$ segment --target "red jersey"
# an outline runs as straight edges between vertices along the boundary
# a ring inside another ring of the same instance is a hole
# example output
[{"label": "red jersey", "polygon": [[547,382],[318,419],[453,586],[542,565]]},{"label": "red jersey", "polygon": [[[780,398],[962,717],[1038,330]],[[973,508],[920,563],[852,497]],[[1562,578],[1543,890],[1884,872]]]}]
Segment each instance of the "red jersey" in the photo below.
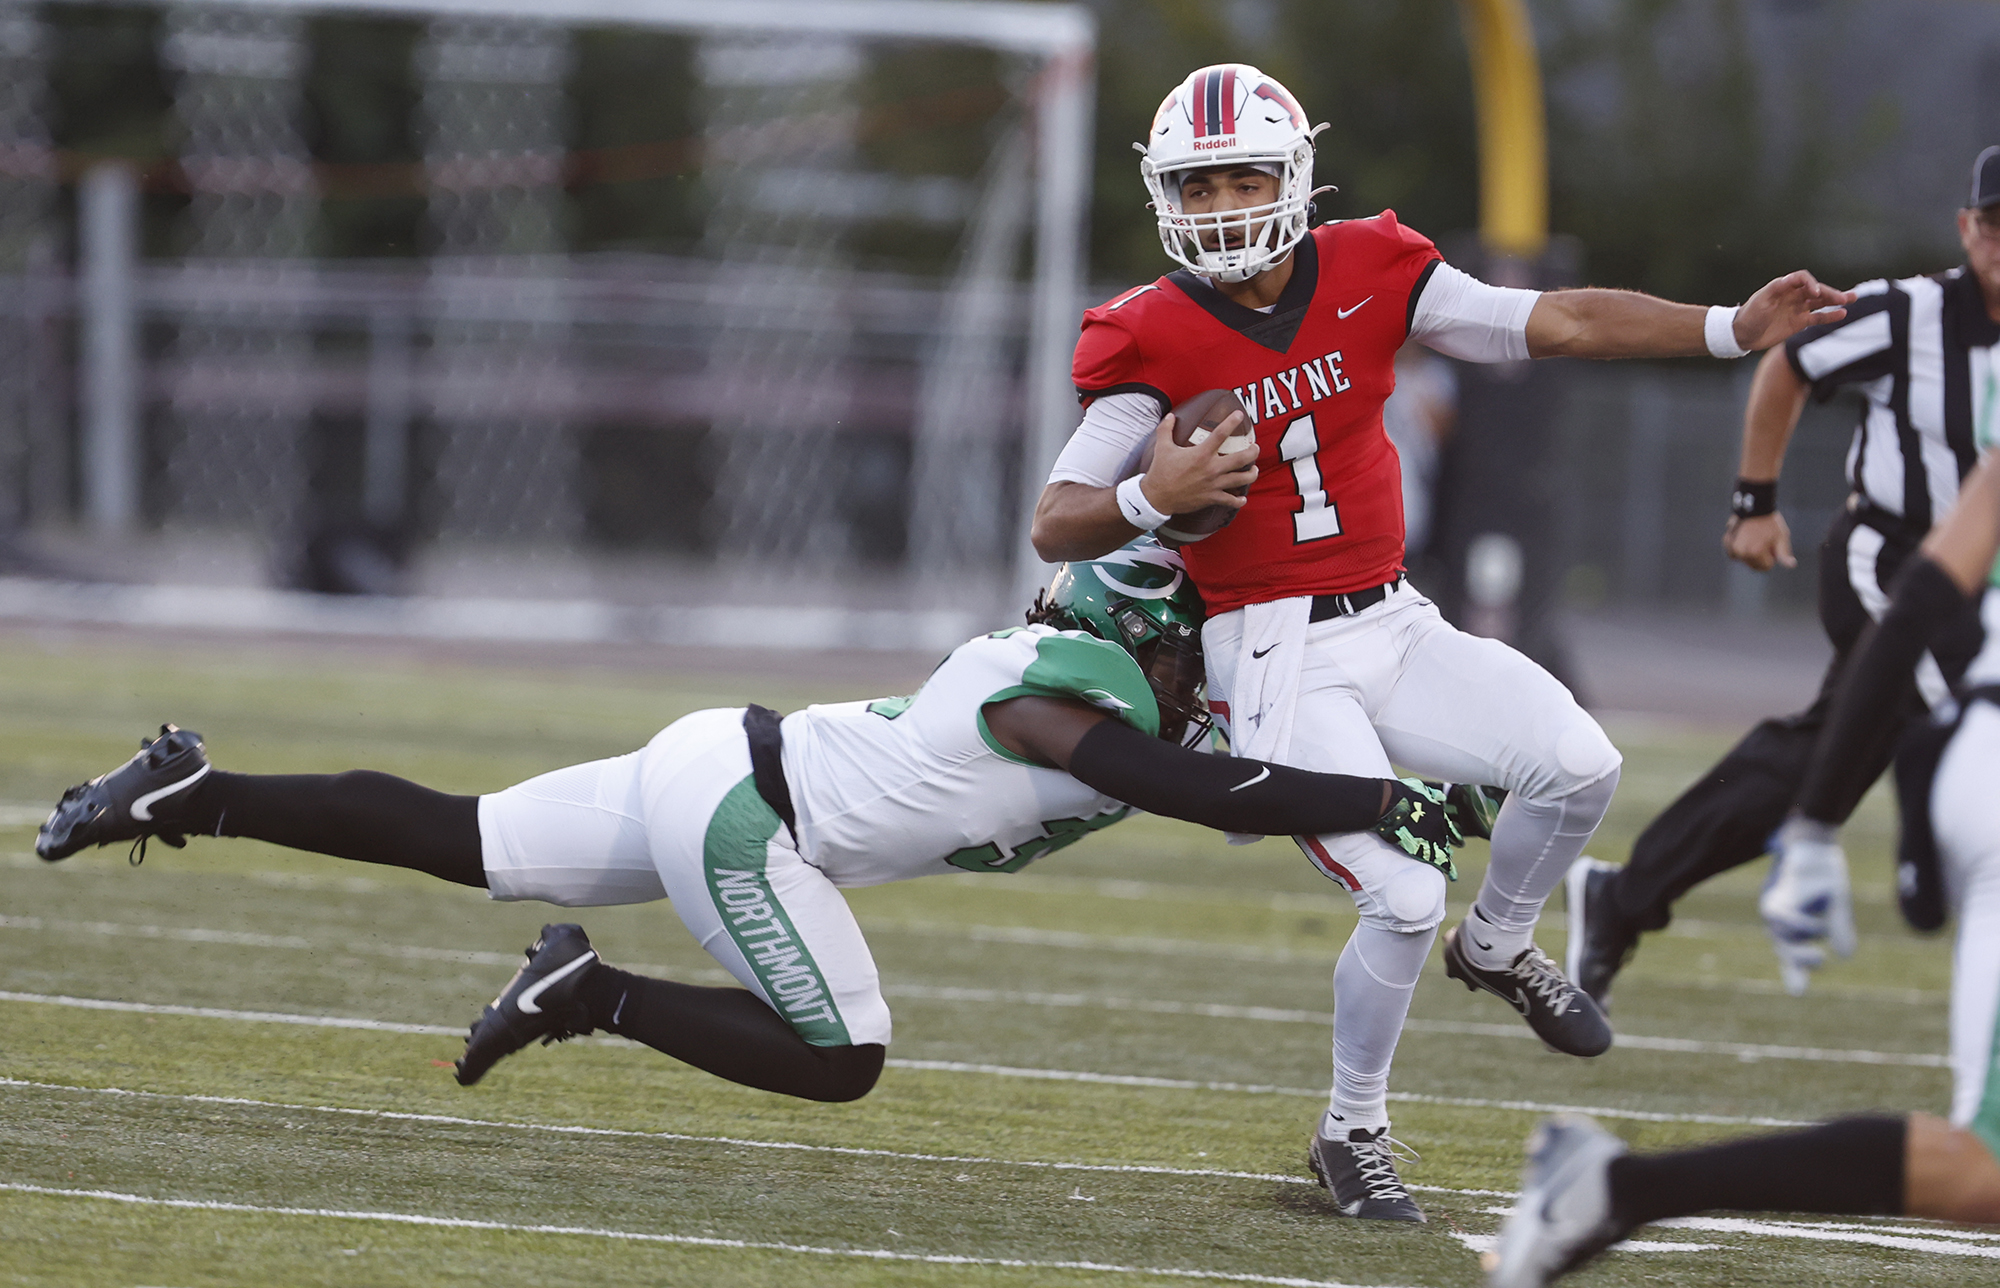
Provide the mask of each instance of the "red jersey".
[{"label": "red jersey", "polygon": [[1255,422],[1259,476],[1232,524],[1181,553],[1212,614],[1293,596],[1359,591],[1389,581],[1402,570],[1404,533],[1399,459],[1384,430],[1382,408],[1394,385],[1393,356],[1405,341],[1420,289],[1441,257],[1432,243],[1385,212],[1373,218],[1322,225],[1298,244],[1289,282],[1269,315],[1237,304],[1191,273],[1180,270],[1085,313],[1072,371],[1082,401],[1112,393],[1139,392],[1155,396],[1164,412],[1199,391],[1234,388]]}]

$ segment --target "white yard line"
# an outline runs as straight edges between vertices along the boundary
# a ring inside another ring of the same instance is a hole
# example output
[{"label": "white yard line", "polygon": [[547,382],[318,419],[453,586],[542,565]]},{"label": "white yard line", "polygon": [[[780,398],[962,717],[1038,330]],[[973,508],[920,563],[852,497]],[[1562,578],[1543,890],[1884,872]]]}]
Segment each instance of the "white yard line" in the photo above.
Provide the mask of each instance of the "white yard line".
[{"label": "white yard line", "polygon": [[[1109,936],[1042,929],[863,918],[857,919],[868,933],[907,934],[979,942],[1287,965],[1305,963],[1330,964],[1338,960],[1338,949],[1267,948],[1154,937]],[[0,916],[0,930],[61,931],[262,948],[350,953],[413,960],[431,960],[480,965],[516,965],[519,954],[351,942],[325,944],[294,935],[270,935],[213,929],[23,916]],[[1903,1006],[1945,1005],[1949,994],[1943,990],[1815,983],[1814,995]],[[1738,992],[1761,996],[1785,996],[1782,984],[1775,979],[1748,979],[1707,975],[1692,979],[1631,978],[1640,987]],[[676,969],[626,962],[628,968],[644,972]],[[377,889],[377,883],[352,878],[344,885]],[[328,884],[299,877],[286,884]],[[704,971],[704,977],[726,978],[722,971]],[[258,874],[261,878],[273,879],[283,874]]]},{"label": "white yard line", "polygon": [[363,1018],[233,1010],[220,1008],[126,1002],[109,1000],[0,991],[0,1001],[52,1005],[81,1009],[247,1022],[258,1022],[432,1036],[463,1036],[466,1027],[399,1023]]},{"label": "white yard line", "polygon": [[[968,1074],[1157,1089],[1274,1095],[1316,1099],[1326,1096],[1326,1089],[1167,1078],[957,1062],[890,1058],[887,1067],[911,1071]],[[194,1018],[277,1023],[431,1036],[460,1036],[463,1030],[455,1027],[399,1024],[364,1019],[240,1011],[0,992],[0,1000],[145,1014],[167,1014]],[[1574,1112],[1630,1121],[1689,1123],[1725,1126],[1803,1126],[1800,1120],[1661,1112],[1608,1107],[1389,1092],[1389,1100],[1405,1103],[1540,1114]],[[640,1045],[616,1038],[594,1040],[637,1050]]]},{"label": "white yard line", "polygon": [[494,966],[518,966],[523,954],[486,952],[358,942],[321,943],[296,935],[274,935],[193,927],[172,927],[144,924],[0,915],[0,929],[39,931],[56,930],[128,938],[250,947],[266,949],[315,951]]},{"label": "white yard line", "polygon": [[[1263,1008],[1060,994],[1018,994],[997,990],[941,989],[919,994],[920,985],[885,988],[888,996],[948,996],[953,1000],[1175,1014],[1265,1022],[1331,1024],[1331,1014]],[[1620,1033],[1613,1044],[1630,1049],[1729,1057],[1744,1061],[1771,1059],[1924,1068],[1949,1068],[1949,1056],[1926,1053],[1904,1053],[1708,1041]],[[405,1033],[457,1035],[463,1026],[418,1025],[359,1018],[316,1016],[128,1002],[0,991],[0,1001],[67,1005],[80,1008],[285,1023]],[[1535,1036],[1521,1025],[1460,1021],[1409,1019],[1405,1032],[1532,1040]],[[1212,1084],[1215,1088],[1248,1089],[1234,1084]]]},{"label": "white yard line", "polygon": [[[1191,1090],[1322,1098],[1328,1094],[1324,1088],[1296,1088],[1273,1085],[1183,1080],[1137,1075],[1121,1075],[1079,1071],[1039,1069],[963,1062],[890,1059],[888,1066],[916,1071],[945,1072],[1173,1090]],[[1670,1113],[1530,1102],[1390,1092],[1387,1098],[1394,1102],[1546,1114],[1572,1112],[1625,1120],[1780,1127],[1809,1125],[1799,1120]]]},{"label": "white yard line", "polygon": [[[1693,1252],[1729,1250],[1729,1245],[1628,1239],[1611,1246],[1607,1252]],[[1499,1244],[1499,1234],[1477,1234],[1452,1230],[1451,1235],[1470,1251],[1480,1254],[1496,1252]]]},{"label": "white yard line", "polygon": [[1803,1224],[1728,1217],[1689,1217],[1660,1222],[1660,1226],[1713,1233],[1744,1234],[1818,1241],[1857,1243],[1901,1250],[2000,1260],[2000,1247],[1958,1239],[1953,1232],[1940,1231],[1923,1238],[1862,1227],[1838,1227],[1830,1223]]},{"label": "white yard line", "polygon": [[1217,1271],[1132,1266],[1109,1263],[974,1257],[952,1254],[928,1254],[879,1249],[848,1249],[796,1244],[565,1226],[520,1224],[408,1213],[284,1207],[156,1197],[111,1191],[56,1188],[0,1181],[0,1191],[178,1209],[239,1214],[295,1216],[481,1231],[593,1238],[714,1249],[770,1251],[811,1256],[942,1265],[1034,1269],[1056,1269],[1277,1286],[1281,1288],[1356,1288],[1332,1281]]},{"label": "white yard line", "polygon": [[[1983,1242],[1995,1238],[1992,1234],[1941,1229],[1874,1226],[1857,1222],[1797,1222],[1738,1217],[1714,1217],[1698,1216],[1668,1219],[1651,1224],[1653,1229],[1681,1229],[1712,1233],[1733,1234],[1870,1245],[1899,1250],[2000,1260],[2000,1247]],[[1498,1206],[1485,1209],[1488,1214],[1504,1217],[1512,1215],[1513,1207]]]},{"label": "white yard line", "polygon": [[[148,924],[0,915],[0,930],[59,931],[115,937],[299,951],[503,967],[517,967],[525,956],[522,952],[506,953],[376,943],[358,939],[329,943],[292,935],[274,935],[196,927],[172,927]],[[671,966],[642,963],[620,963],[637,972],[726,980],[732,977],[719,968],[689,970]]]},{"label": "white yard line", "polygon": [[[0,1078],[0,1087],[60,1093],[251,1108],[379,1120],[576,1136],[649,1140],[967,1166],[996,1166],[1049,1171],[1151,1175],[1238,1180],[1316,1186],[1308,1176],[1160,1166],[1004,1159],[665,1132],[478,1119],[459,1116],[59,1084]],[[2000,1259],[2000,1245],[2000,1234],[1850,1221],[1782,1221],[1719,1217],[1692,1217],[1659,1222],[1658,1227],[1744,1235],[1872,1244],[1902,1250]],[[641,1237],[669,1242],[688,1242],[679,1236],[639,1236],[555,1227],[495,1226],[392,1214],[331,1212],[314,1209],[279,1209],[126,1196],[97,1191],[55,1190],[29,1185],[0,1183],[0,1190],[96,1198],[213,1209],[394,1220],[551,1233],[596,1233],[608,1237]],[[1628,1240],[1613,1251],[1713,1251],[1725,1245]],[[1413,1185],[1412,1190],[1469,1197],[1515,1198],[1512,1192]],[[1098,1268],[1127,1273],[1174,1273],[1076,1263],[1032,1263],[1053,1268]],[[1495,1235],[1460,1236],[1473,1251],[1490,1251]],[[1265,1277],[1238,1277],[1233,1281],[1284,1284],[1313,1282]],[[751,1246],[810,1251],[793,1245],[748,1245],[722,1240],[716,1246]],[[1512,1207],[1495,1205],[1484,1210],[1497,1217],[1511,1215]],[[1030,1264],[992,1261],[966,1261],[970,1264]],[[1196,1272],[1178,1272],[1187,1277],[1202,1277]],[[1532,1106],[1540,1111],[1562,1107]]]},{"label": "white yard line", "polygon": [[[1201,959],[1222,959],[1266,964],[1335,963],[1340,956],[1340,948],[1271,948],[1160,937],[1116,936],[1035,928],[873,918],[864,916],[857,919],[868,934],[903,934],[978,942]],[[1947,1003],[1949,994],[1943,990],[1836,984],[1814,981],[1813,996],[1904,1006]],[[1704,975],[1691,980],[1628,975],[1628,981],[1650,988],[1731,991],[1763,996],[1787,995],[1779,980]]]},{"label": "white yard line", "polygon": [[[1076,1172],[1145,1174],[1317,1185],[1312,1176],[1125,1164],[1095,1164],[1060,1161],[1015,1160],[981,1156],[950,1155],[642,1130],[544,1124],[470,1118],[461,1116],[268,1101],[244,1098],[80,1086],[0,1078],[0,1087],[60,1093],[277,1110],[383,1120],[579,1136],[652,1140],[769,1150],[794,1151],[960,1165],[983,1165]],[[1443,1192],[1485,1196],[1514,1197],[1506,1191],[1448,1190]]]},{"label": "white yard line", "polygon": [[[508,967],[517,963],[517,955],[359,942],[327,946],[295,935],[269,935],[212,929],[0,915],[0,928],[27,931],[62,930],[103,935],[291,950],[311,950]],[[1294,1009],[1126,998],[1075,993],[1040,993],[893,983],[884,988],[885,996],[923,1000],[1091,1009],[1290,1024],[1331,1025],[1331,1013]],[[1613,1044],[1626,1049],[1729,1057],[1744,1061],[1775,1059],[1928,1068],[1949,1068],[1949,1056],[1930,1053],[1902,1053],[1725,1042],[1618,1033]],[[1405,1023],[1405,1032],[1534,1041],[1534,1035],[1520,1024],[1412,1018]],[[720,970],[670,972],[707,978],[727,978]],[[642,973],[668,973],[670,968],[633,964]],[[359,1020],[348,1027],[372,1027]]]},{"label": "white yard line", "polygon": [[[1222,1004],[1180,1002],[1079,994],[1024,993],[1015,991],[914,985],[886,985],[885,995],[916,999],[1090,1009],[1327,1026],[1333,1022],[1332,1013]],[[1613,1045],[1630,1049],[1733,1057],[1742,1060],[1779,1059],[1948,1069],[1949,1056],[1929,1053],[1902,1053],[1724,1042],[1617,1033]],[[1406,1021],[1404,1032],[1538,1041],[1534,1033],[1518,1023],[1495,1023],[1412,1018]]]}]

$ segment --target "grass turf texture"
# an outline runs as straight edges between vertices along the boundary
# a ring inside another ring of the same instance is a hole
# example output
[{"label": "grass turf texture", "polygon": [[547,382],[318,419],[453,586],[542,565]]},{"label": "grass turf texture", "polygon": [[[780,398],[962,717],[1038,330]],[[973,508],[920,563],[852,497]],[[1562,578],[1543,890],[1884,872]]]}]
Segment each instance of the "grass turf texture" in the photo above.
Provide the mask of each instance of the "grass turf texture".
[{"label": "grass turf texture", "polygon": [[[1460,1285],[1478,1278],[1467,1236],[1491,1235],[1505,1198],[1460,1191],[1514,1189],[1532,1111],[1399,1100],[1395,1133],[1425,1155],[1405,1170],[1432,1224],[1397,1228],[1344,1220],[1306,1179],[1301,1157],[1326,1078],[1330,967],[1353,921],[1352,905],[1281,840],[1233,850],[1200,829],[1144,818],[1109,830],[1020,875],[946,878],[851,892],[897,1014],[896,1060],[873,1095],[851,1106],[814,1106],[735,1087],[627,1043],[591,1040],[515,1056],[469,1091],[449,1079],[458,1038],[0,1001],[0,1184],[292,1212],[153,1206],[73,1195],[0,1190],[0,1284],[432,1283],[442,1277],[553,1284],[1079,1284],[1188,1282],[1051,1263],[1082,1263],[1353,1284]],[[458,1027],[496,990],[543,919],[581,919],[608,960],[690,980],[722,980],[664,904],[573,912],[501,903],[409,873],[209,839],[127,869],[121,848],[42,866],[20,813],[0,837],[0,989],[14,993]],[[377,767],[453,791],[491,790],[543,769],[630,750],[685,710],[755,699],[781,708],[908,687],[839,681],[612,669],[557,671],[298,645],[261,650],[0,635],[0,801],[41,803],[128,755],[136,736],[166,718],[203,731],[220,766],[278,773]],[[1619,981],[1620,1032],[1708,1044],[1698,1051],[1619,1049],[1588,1063],[1543,1053],[1501,1004],[1428,972],[1392,1085],[1406,1096],[1600,1106],[1638,1112],[1794,1119],[1875,1107],[1942,1109],[1947,1072],[1908,1061],[1944,1051],[1948,949],[1898,930],[1889,896],[1888,810],[1878,793],[1850,829],[1863,947],[1798,1002],[1782,996],[1753,908],[1758,868],[1704,886]],[[1663,1230],[1645,1238],[1719,1248],[1613,1254],[1576,1283],[1990,1283],[1990,1259],[1759,1234]],[[1611,729],[1629,759],[1623,788],[1593,852],[1621,860],[1636,830],[1720,750],[1730,732],[1622,722]],[[907,1065],[944,1062],[1258,1087],[1130,1086]],[[1620,1119],[1607,1121],[1641,1148],[1704,1140],[1742,1127]],[[945,1264],[656,1241],[661,1237],[1036,1264]],[[1736,1056],[1726,1042],[1882,1053],[1891,1063]],[[657,1237],[403,1224],[337,1211]],[[1453,893],[1455,917],[1476,888],[1482,845]],[[1561,918],[1551,915],[1540,939],[1559,953]]]}]

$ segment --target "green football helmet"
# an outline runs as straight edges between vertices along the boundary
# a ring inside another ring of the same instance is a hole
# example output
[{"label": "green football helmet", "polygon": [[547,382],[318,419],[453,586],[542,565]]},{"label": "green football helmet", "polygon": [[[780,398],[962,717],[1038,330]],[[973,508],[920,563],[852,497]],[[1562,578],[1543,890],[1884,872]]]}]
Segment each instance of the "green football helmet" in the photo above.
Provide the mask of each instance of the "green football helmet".
[{"label": "green football helmet", "polygon": [[1159,704],[1162,737],[1182,745],[1194,745],[1213,725],[1204,700],[1205,671],[1200,635],[1206,608],[1186,573],[1180,554],[1147,535],[1098,560],[1062,564],[1027,616],[1028,623],[1081,631],[1122,646],[1137,662]]}]

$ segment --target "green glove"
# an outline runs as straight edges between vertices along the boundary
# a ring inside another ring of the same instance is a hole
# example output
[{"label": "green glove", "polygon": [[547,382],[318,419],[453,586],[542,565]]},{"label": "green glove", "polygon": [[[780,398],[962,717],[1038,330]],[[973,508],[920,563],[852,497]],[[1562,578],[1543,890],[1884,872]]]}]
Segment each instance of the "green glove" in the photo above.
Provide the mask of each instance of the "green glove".
[{"label": "green glove", "polygon": [[1430,786],[1440,788],[1444,793],[1446,811],[1450,814],[1464,836],[1490,840],[1494,821],[1508,793],[1504,789],[1474,784],[1426,783]]}]

